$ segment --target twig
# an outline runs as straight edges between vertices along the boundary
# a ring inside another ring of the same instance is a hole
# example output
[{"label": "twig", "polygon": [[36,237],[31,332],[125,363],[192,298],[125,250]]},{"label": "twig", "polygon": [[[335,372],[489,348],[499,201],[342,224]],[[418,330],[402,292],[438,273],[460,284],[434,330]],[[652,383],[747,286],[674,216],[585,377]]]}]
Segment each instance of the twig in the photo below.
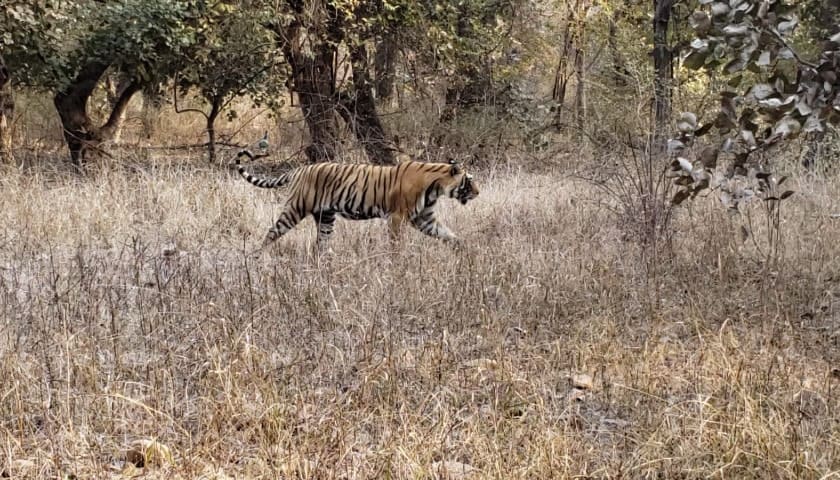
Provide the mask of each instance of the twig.
[{"label": "twig", "polygon": [[798,63],[799,63],[815,70],[819,67],[818,66],[802,59],[799,55],[794,49],[790,47],[786,41],[778,31],[774,28],[769,28],[770,33],[782,44],[782,46],[789,50]]},{"label": "twig", "polygon": [[202,110],[194,108],[180,109],[178,105],[178,96],[177,92],[178,86],[176,81],[173,86],[173,92],[174,108],[177,114],[186,113],[198,113],[205,117],[205,119],[209,116]]},{"label": "twig", "polygon": [[[140,147],[147,150],[185,150],[197,148],[205,148],[208,146],[208,142],[201,144],[186,144],[182,145],[160,146],[154,146]],[[237,143],[223,142],[215,142],[215,144],[227,147],[240,148],[244,148],[248,145],[242,145]],[[135,148],[134,146],[129,148]]]}]

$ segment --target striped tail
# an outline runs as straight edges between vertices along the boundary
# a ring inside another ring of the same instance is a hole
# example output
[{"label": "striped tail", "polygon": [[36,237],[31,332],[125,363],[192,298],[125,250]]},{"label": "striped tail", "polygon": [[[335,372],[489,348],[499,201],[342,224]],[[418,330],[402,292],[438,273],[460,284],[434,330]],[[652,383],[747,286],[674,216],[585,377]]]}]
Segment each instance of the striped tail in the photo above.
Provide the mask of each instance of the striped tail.
[{"label": "striped tail", "polygon": [[257,157],[247,149],[246,149],[240,151],[237,155],[235,161],[239,174],[250,183],[261,188],[276,188],[284,186],[289,183],[292,172],[288,172],[278,177],[259,177],[249,173],[241,164],[239,159],[243,156],[247,156],[252,160]]}]

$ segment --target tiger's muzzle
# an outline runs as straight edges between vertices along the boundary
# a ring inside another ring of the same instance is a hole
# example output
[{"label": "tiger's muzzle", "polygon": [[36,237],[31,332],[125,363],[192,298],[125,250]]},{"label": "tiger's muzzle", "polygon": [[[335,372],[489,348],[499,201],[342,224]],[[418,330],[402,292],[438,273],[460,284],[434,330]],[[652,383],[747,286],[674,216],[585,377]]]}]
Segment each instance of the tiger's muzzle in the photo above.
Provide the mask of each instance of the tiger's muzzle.
[{"label": "tiger's muzzle", "polygon": [[472,175],[466,174],[454,193],[453,197],[457,199],[461,204],[465,204],[478,196],[479,192],[473,181]]}]

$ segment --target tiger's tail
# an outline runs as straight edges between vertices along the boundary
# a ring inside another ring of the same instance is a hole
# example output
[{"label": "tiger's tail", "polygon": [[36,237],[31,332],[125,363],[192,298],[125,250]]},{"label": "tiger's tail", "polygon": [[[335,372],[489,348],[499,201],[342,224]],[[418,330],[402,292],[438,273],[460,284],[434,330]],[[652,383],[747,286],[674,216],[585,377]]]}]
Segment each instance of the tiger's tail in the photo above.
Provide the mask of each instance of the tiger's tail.
[{"label": "tiger's tail", "polygon": [[291,180],[291,171],[277,177],[264,177],[256,176],[247,171],[243,165],[241,165],[240,160],[242,156],[247,156],[251,160],[261,157],[258,155],[254,155],[249,149],[242,149],[237,155],[235,159],[235,164],[239,173],[245,180],[254,185],[261,188],[277,188],[285,186]]}]

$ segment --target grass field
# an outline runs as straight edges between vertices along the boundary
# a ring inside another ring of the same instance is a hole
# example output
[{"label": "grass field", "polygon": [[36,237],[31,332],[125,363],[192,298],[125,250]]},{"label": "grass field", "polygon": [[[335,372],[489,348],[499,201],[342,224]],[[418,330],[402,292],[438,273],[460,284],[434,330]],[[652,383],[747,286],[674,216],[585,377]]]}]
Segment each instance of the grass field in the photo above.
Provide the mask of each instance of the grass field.
[{"label": "grass field", "polygon": [[441,216],[468,245],[460,252],[410,230],[396,248],[388,243],[384,222],[339,222],[330,256],[312,257],[315,225],[308,219],[263,256],[248,257],[278,213],[282,194],[255,189],[227,172],[191,162],[132,165],[128,162],[80,176],[33,169],[0,176],[0,451],[0,471],[13,478],[266,478],[370,479],[475,478],[840,478],[840,218],[840,183],[801,181],[780,216],[784,246],[777,266],[769,270],[761,259],[766,231],[758,206],[752,208],[752,236],[743,242],[739,233],[745,217],[731,218],[710,198],[676,212],[674,244],[649,262],[596,189],[559,171],[527,172],[505,167],[475,172],[482,195],[467,206],[444,202]]}]

